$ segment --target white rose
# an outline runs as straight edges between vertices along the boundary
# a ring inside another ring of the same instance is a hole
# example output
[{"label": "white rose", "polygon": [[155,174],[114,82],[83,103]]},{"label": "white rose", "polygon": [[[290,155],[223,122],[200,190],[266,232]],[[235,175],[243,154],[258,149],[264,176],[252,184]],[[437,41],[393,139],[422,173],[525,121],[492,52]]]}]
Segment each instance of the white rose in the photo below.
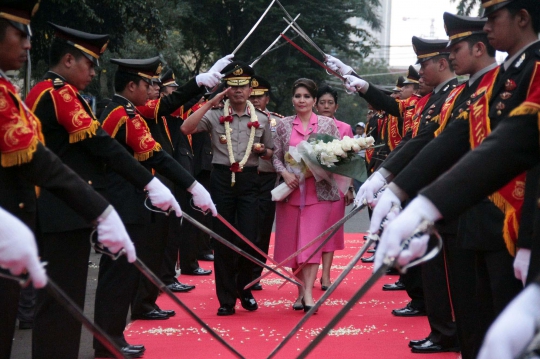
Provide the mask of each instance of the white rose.
[{"label": "white rose", "polygon": [[345,136],[341,142],[341,146],[343,150],[347,152],[352,150],[352,146],[354,145],[355,141],[349,137],[347,136]]},{"label": "white rose", "polygon": [[371,136],[370,136],[366,138],[365,139],[366,144],[368,147],[373,145],[374,143],[375,142],[373,137]]},{"label": "white rose", "polygon": [[357,143],[361,148],[365,148],[366,146],[366,140],[363,138],[360,138],[356,139]]}]

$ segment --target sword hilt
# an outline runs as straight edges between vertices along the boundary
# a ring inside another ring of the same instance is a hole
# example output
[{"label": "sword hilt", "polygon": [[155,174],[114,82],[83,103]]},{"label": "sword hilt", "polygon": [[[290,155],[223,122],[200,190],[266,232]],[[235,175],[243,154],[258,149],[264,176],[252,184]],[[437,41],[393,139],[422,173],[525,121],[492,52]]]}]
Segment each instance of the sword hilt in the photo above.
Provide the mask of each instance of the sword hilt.
[{"label": "sword hilt", "polygon": [[6,272],[0,271],[0,278],[4,278],[6,279],[13,280],[19,283],[19,285],[23,288],[27,287],[31,281],[31,279],[28,273],[26,273],[18,275],[14,275]]},{"label": "sword hilt", "polygon": [[110,257],[114,260],[116,260],[126,253],[125,249],[122,248],[121,250],[116,253],[112,253],[108,248],[99,243],[96,233],[96,229],[95,229],[91,232],[90,237],[90,243],[92,248],[97,252],[106,255]]}]

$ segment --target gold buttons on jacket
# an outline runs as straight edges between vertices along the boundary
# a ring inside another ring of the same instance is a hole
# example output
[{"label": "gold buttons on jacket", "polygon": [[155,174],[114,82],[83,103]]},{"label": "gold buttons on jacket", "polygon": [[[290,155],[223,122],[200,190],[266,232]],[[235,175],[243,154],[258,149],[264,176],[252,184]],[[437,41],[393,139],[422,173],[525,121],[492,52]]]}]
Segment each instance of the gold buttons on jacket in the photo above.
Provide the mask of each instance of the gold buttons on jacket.
[{"label": "gold buttons on jacket", "polygon": [[26,206],[25,205],[22,201],[20,204],[19,202],[19,208],[22,209]]},{"label": "gold buttons on jacket", "polygon": [[92,185],[93,184],[91,180],[89,180],[88,183],[90,185]]}]

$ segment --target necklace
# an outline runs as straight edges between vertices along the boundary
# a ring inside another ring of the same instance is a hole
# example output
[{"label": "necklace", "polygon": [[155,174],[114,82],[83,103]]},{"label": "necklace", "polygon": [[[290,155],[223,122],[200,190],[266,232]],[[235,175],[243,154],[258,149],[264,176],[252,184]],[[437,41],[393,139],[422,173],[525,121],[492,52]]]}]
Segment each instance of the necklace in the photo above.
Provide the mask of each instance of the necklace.
[{"label": "necklace", "polygon": [[247,162],[252,150],[256,130],[260,125],[254,107],[250,101],[247,101],[247,109],[250,116],[250,121],[247,125],[251,130],[247,147],[244,156],[239,163],[235,161],[232,145],[231,136],[232,130],[229,123],[233,121],[232,113],[232,109],[230,105],[230,101],[226,100],[224,107],[224,113],[228,116],[220,116],[220,123],[224,123],[227,148],[231,165],[230,169],[232,173],[231,182],[231,186],[234,186],[235,182],[235,173],[242,172],[244,166]]}]

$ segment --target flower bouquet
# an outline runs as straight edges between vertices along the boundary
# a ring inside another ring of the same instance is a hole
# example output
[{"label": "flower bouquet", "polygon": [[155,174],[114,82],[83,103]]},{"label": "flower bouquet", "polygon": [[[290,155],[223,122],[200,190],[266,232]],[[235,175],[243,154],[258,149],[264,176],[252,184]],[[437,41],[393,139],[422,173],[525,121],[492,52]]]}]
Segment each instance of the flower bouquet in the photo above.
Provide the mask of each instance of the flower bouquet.
[{"label": "flower bouquet", "polygon": [[[300,190],[303,191],[303,184],[308,173],[313,175],[316,181],[326,180],[337,185],[340,190],[345,193],[350,183],[349,178],[353,178],[362,182],[366,180],[367,174],[365,163],[363,158],[357,155],[359,151],[373,146],[374,141],[373,137],[361,138],[352,138],[345,136],[341,141],[329,135],[319,134],[313,134],[305,141],[300,142],[296,147],[291,146],[285,156],[285,163],[287,170],[297,175],[300,180]],[[293,190],[288,187],[284,182],[272,190],[272,200],[279,201],[287,197]]]}]

